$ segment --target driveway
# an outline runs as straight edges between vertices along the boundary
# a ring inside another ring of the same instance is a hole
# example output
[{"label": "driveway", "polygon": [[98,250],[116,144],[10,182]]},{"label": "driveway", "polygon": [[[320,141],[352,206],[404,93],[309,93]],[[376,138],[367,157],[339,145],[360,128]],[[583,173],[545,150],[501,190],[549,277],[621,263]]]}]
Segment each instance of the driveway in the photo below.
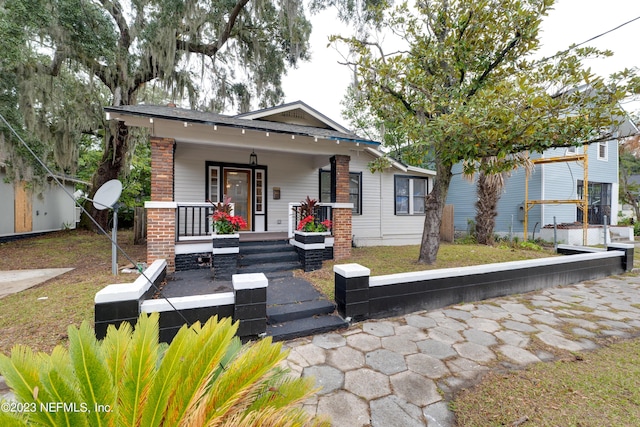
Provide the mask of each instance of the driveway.
[{"label": "driveway", "polygon": [[11,294],[16,293],[29,288],[72,270],[74,268],[51,268],[47,269],[19,270],[0,271],[0,299]]}]

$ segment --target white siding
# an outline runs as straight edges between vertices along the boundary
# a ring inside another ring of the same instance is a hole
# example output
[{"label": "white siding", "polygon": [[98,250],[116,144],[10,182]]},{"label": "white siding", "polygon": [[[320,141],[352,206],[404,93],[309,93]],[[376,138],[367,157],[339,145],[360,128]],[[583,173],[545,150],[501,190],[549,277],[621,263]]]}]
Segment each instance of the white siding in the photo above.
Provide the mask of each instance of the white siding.
[{"label": "white siding", "polygon": [[[394,174],[414,175],[392,168],[382,173],[371,173],[367,165],[374,158],[368,153],[357,151],[350,151],[350,171],[362,173],[362,214],[352,217],[354,243],[360,246],[386,244],[395,245],[419,243],[423,228],[424,216],[395,216],[394,211]],[[276,232],[287,231],[289,203],[302,201],[308,196],[319,200],[319,170],[330,168],[330,155],[305,155],[263,151],[256,151],[259,165],[265,166],[267,171],[266,178],[265,199],[267,203],[267,230]],[[246,150],[225,149],[193,144],[177,144],[175,156],[175,201],[180,202],[204,202],[206,198],[206,162],[211,161],[236,164],[246,164],[249,159]],[[280,200],[274,200],[273,188],[280,188]]]},{"label": "white siding", "polygon": [[13,183],[8,183],[4,181],[5,175],[4,173],[0,173],[0,197],[3,203],[0,203],[0,236],[10,235],[14,233],[15,218],[14,217],[14,194]]}]

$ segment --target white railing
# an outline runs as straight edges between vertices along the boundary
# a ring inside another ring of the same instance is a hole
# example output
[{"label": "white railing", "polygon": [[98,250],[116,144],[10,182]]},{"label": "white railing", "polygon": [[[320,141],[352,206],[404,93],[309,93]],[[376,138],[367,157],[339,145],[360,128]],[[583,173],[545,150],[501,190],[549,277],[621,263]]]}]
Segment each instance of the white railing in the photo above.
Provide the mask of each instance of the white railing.
[{"label": "white railing", "polygon": [[[302,218],[300,216],[300,209],[301,205],[300,201],[295,203],[289,203],[288,218],[288,237],[292,238],[299,222]],[[335,204],[329,203],[317,203],[318,208],[316,217],[319,221],[323,221],[327,219],[331,220],[333,223],[332,212],[332,206]]]}]

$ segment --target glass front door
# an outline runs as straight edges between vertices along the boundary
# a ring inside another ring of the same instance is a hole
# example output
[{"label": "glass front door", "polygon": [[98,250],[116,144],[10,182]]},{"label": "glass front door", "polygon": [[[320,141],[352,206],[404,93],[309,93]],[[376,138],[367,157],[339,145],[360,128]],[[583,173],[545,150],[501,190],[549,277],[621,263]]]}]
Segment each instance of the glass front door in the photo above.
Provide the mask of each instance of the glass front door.
[{"label": "glass front door", "polygon": [[234,215],[238,215],[245,219],[247,226],[243,231],[251,230],[251,171],[242,169],[230,169],[224,168],[224,193],[226,197],[230,197],[231,201],[234,205]]}]

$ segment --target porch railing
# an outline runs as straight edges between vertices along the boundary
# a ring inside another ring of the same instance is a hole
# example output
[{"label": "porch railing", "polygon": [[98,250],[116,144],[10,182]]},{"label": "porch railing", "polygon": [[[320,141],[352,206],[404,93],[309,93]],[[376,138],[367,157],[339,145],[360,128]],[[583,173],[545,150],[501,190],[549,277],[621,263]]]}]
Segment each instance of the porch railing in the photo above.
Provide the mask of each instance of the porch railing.
[{"label": "porch railing", "polygon": [[211,235],[211,216],[213,212],[213,206],[209,203],[190,203],[188,204],[178,204],[176,212],[176,228],[177,226],[176,239],[179,241],[202,238]]},{"label": "porch railing", "polygon": [[[209,203],[178,203],[176,211],[176,224],[177,228],[176,237],[176,241],[200,240],[211,235],[213,231],[212,227],[211,218],[215,208]],[[231,207],[233,212],[233,203]]]},{"label": "porch railing", "polygon": [[[300,211],[301,203],[289,203],[288,228],[288,237],[291,238],[293,237],[298,224],[302,218]],[[317,211],[315,217],[321,222],[327,219],[333,221],[332,214],[332,204],[328,203],[319,203]]]}]

